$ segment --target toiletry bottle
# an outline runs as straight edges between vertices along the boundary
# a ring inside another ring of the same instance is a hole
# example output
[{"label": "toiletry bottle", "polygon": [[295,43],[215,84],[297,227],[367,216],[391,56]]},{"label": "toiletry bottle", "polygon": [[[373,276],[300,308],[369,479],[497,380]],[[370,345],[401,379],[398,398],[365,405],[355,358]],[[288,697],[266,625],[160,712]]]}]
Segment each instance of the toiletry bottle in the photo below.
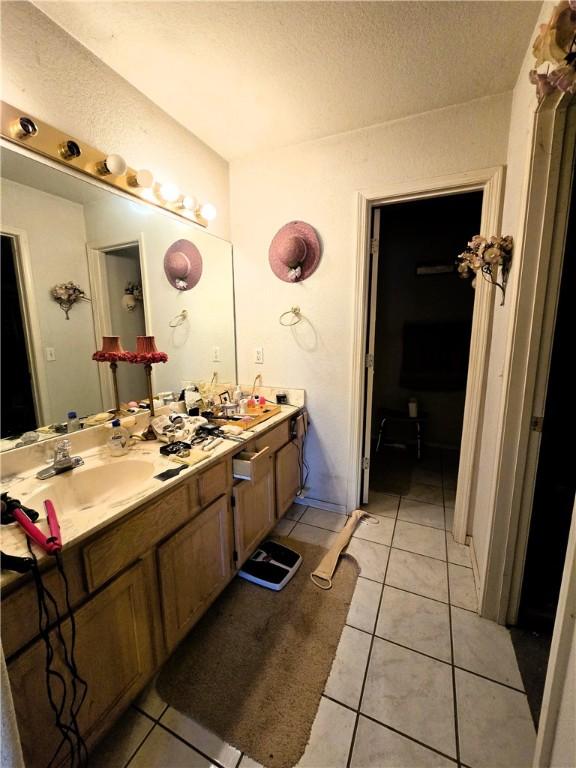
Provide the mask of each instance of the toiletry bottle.
[{"label": "toiletry bottle", "polygon": [[67,434],[81,429],[81,424],[79,420],[75,411],[70,411],[67,415]]},{"label": "toiletry bottle", "polygon": [[241,399],[242,399],[242,391],[239,384],[238,384],[234,390],[233,395],[233,402],[239,404]]},{"label": "toiletry bottle", "polygon": [[127,430],[122,427],[119,419],[112,420],[111,430],[111,434],[107,441],[107,445],[112,456],[120,456],[128,453],[129,447],[130,436]]}]

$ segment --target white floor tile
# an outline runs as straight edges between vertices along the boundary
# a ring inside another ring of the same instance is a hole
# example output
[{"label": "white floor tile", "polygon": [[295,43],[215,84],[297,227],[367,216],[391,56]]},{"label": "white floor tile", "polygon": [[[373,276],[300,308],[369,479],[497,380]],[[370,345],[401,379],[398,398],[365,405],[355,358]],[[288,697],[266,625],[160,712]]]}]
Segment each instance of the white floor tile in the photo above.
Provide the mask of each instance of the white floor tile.
[{"label": "white floor tile", "polygon": [[158,719],[166,707],[167,705],[159,695],[156,688],[156,677],[155,677],[136,700],[134,703],[136,707],[144,712],[154,719]]},{"label": "white floor tile", "polygon": [[296,539],[317,545],[329,549],[337,538],[337,534],[327,530],[301,523],[297,523],[291,532],[290,537]]},{"label": "white floor tile", "polygon": [[199,750],[212,759],[216,760],[225,768],[235,768],[240,758],[240,751],[225,742],[221,738],[190,718],[171,707],[169,707],[160,719],[160,723],[184,739]]},{"label": "white floor tile", "polygon": [[460,667],[523,690],[524,689],[509,630],[491,621],[484,619],[469,611],[453,607],[452,612],[452,626],[454,646],[455,664]]},{"label": "white floor tile", "polygon": [[379,492],[370,490],[369,495],[369,502],[366,508],[372,514],[395,518],[396,517],[400,499],[400,497],[396,495]]},{"label": "white floor tile", "polygon": [[473,611],[477,611],[477,596],[473,573],[472,569],[449,563],[448,567],[449,571],[450,589],[450,604]]},{"label": "white floor tile", "polygon": [[366,578],[383,583],[390,549],[386,546],[352,537],[345,552],[356,559],[360,567],[361,575]]},{"label": "white floor tile", "polygon": [[130,763],[130,768],[172,768],[210,768],[211,764],[207,759],[159,726],[155,726],[154,730],[147,738]]},{"label": "white floor tile", "polygon": [[340,640],[325,689],[326,695],[354,709],[358,708],[371,641],[370,635],[348,626],[344,626]]},{"label": "white floor tile", "polygon": [[261,764],[253,760],[249,756],[244,754],[238,768],[265,768]]},{"label": "white floor tile", "polygon": [[356,733],[355,741],[351,763],[351,768],[453,768],[455,763],[444,757],[364,717],[360,716]]},{"label": "white floor tile", "polygon": [[471,562],[470,547],[466,545],[460,544],[455,541],[451,531],[447,530],[446,533],[447,548],[448,554],[448,561],[455,564],[471,568],[472,566]]},{"label": "white floor tile", "polygon": [[89,764],[91,768],[110,768],[114,766],[123,768],[155,725],[150,719],[134,710],[129,710],[124,716],[112,729],[91,754]]},{"label": "white floor tile", "polygon": [[430,526],[436,528],[444,529],[445,525],[444,511],[443,506],[418,502],[408,499],[402,498],[399,509],[398,516],[399,520]]},{"label": "white floor tile", "polygon": [[442,487],[442,475],[441,471],[416,465],[412,470],[411,479],[413,483],[429,485],[430,486]]},{"label": "white floor tile", "polygon": [[379,639],[375,637],[361,707],[362,712],[450,756],[455,756],[455,730],[453,708],[452,672],[449,665]]},{"label": "white floor tile", "polygon": [[445,532],[442,530],[401,520],[397,520],[394,533],[393,546],[408,551],[442,560],[446,560],[446,551]]},{"label": "white floor tile", "polygon": [[378,515],[372,516],[374,517],[361,519],[356,528],[354,533],[354,537],[390,546],[395,524],[395,519]]},{"label": "white floor tile", "polygon": [[445,522],[447,531],[452,531],[453,527],[454,517],[454,507],[445,507]]},{"label": "white floor tile", "polygon": [[440,486],[417,482],[412,482],[408,490],[403,495],[406,499],[418,501],[436,505],[442,505],[444,501],[442,487]]},{"label": "white floor tile", "polygon": [[332,531],[338,532],[345,526],[349,519],[347,515],[319,509],[309,506],[301,518],[299,522],[312,525]]},{"label": "white floor tile", "polygon": [[386,577],[386,584],[448,603],[448,583],[445,563],[438,560],[392,548],[390,556],[390,560]]},{"label": "white floor tile", "polygon": [[451,662],[450,626],[448,605],[390,587],[385,586],[376,628],[376,635],[445,661]]},{"label": "white floor tile", "polygon": [[354,593],[347,618],[347,624],[370,633],[373,632],[378,612],[378,608],[382,586],[380,584],[358,576]]},{"label": "white floor tile", "polygon": [[346,768],[356,716],[354,712],[328,699],[322,697],[320,704],[312,729],[309,741],[304,754],[298,764],[298,768]]},{"label": "white floor tile", "polygon": [[493,682],[486,680],[456,669],[456,694],[458,713],[461,759],[465,763],[476,768],[527,768],[531,767],[535,741],[535,732],[525,694],[517,692]]},{"label": "white floor tile", "polygon": [[284,519],[289,519],[297,521],[300,519],[305,512],[307,508],[307,506],[300,504],[296,504],[294,503],[288,510],[284,515]]},{"label": "white floor tile", "polygon": [[283,518],[279,520],[272,532],[273,535],[284,536],[288,536],[296,524],[294,520]]},{"label": "white floor tile", "polygon": [[444,486],[444,503],[445,507],[449,507],[454,508],[455,504],[456,488],[451,488]]}]

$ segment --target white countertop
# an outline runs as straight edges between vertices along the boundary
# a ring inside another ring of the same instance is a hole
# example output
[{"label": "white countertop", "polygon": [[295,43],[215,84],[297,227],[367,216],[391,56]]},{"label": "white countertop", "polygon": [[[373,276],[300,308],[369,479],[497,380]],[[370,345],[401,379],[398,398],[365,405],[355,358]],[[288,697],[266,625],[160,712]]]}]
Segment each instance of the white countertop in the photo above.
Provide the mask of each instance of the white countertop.
[{"label": "white countertop", "polygon": [[[44,462],[33,467],[28,466],[22,473],[12,477],[7,488],[10,496],[28,507],[27,499],[34,499],[34,507],[40,516],[36,524],[45,534],[49,533],[42,502],[44,498],[53,498],[60,527],[63,550],[82,541],[141,505],[165,493],[193,475],[199,473],[228,455],[236,453],[243,449],[242,443],[226,439],[212,451],[206,453],[206,459],[181,471],[177,476],[163,482],[153,477],[166,469],[172,469],[180,466],[158,451],[164,443],[153,441],[135,443],[126,455],[112,458],[106,445],[96,446],[80,453],[85,465],[45,480],[36,479],[36,473],[47,466]],[[107,489],[101,485],[86,504],[76,495],[78,505],[71,509],[70,499],[76,496],[66,487],[68,481],[102,466],[102,480],[109,479],[114,485]],[[17,523],[1,527],[1,548],[4,553],[19,556],[29,556],[25,533]],[[247,441],[293,415],[301,409],[297,406],[283,405],[280,413],[244,432],[241,436]],[[115,470],[114,465],[121,466],[127,462],[149,463],[151,470],[144,466],[145,479],[137,483],[137,491],[133,482],[123,491],[121,482],[122,470]],[[0,580],[2,588],[21,576],[18,574],[3,570]],[[40,561],[49,557],[34,543],[32,548]]]}]

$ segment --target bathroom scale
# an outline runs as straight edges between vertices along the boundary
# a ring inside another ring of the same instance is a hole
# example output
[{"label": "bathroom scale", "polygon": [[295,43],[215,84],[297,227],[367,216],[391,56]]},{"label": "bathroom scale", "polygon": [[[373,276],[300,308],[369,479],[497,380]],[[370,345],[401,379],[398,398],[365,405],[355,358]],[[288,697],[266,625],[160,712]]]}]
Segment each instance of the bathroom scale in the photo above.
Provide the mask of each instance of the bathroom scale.
[{"label": "bathroom scale", "polygon": [[302,562],[302,556],[298,553],[283,545],[273,541],[267,540],[261,544],[253,554],[244,564],[238,574],[242,578],[266,588],[278,591],[282,589],[295,574]]}]

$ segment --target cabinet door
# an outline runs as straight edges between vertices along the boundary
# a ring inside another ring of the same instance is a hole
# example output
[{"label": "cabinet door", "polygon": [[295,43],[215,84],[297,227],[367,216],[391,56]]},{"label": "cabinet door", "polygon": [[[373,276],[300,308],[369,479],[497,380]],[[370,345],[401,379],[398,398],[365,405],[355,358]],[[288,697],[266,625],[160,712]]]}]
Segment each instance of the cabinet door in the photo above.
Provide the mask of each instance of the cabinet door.
[{"label": "cabinet door", "polygon": [[238,565],[242,564],[252,553],[256,547],[275,523],[275,511],[273,457],[267,458],[268,464],[267,471],[256,481],[243,481],[236,483],[233,488],[234,506],[234,519],[235,537]]},{"label": "cabinet door", "polygon": [[[75,658],[79,673],[88,683],[87,695],[79,714],[78,720],[81,734],[86,741],[92,742],[104,725],[120,713],[142,688],[153,672],[154,656],[149,623],[152,619],[148,613],[146,569],[141,561],[113,582],[76,612],[77,637]],[[30,768],[42,768],[49,764],[61,738],[54,724],[54,715],[48,700],[46,685],[45,660],[46,654],[43,640],[38,640],[28,650],[11,662],[8,668],[26,766]],[[50,634],[55,652],[55,668],[69,680],[62,659],[61,647],[53,629]],[[70,634],[70,621],[63,623],[63,632],[69,648]],[[54,764],[57,765],[66,758],[67,750],[64,746]],[[61,691],[57,680],[53,690]]]},{"label": "cabinet door", "polygon": [[158,551],[158,556],[165,638],[169,652],[189,630],[230,579],[232,571],[232,542],[231,515],[228,498],[224,496],[205,509],[193,520],[161,546]]},{"label": "cabinet door", "polygon": [[282,517],[291,505],[300,488],[300,454],[299,445],[295,442],[290,442],[276,453],[276,465],[275,469],[276,477],[276,513],[278,517]]}]

